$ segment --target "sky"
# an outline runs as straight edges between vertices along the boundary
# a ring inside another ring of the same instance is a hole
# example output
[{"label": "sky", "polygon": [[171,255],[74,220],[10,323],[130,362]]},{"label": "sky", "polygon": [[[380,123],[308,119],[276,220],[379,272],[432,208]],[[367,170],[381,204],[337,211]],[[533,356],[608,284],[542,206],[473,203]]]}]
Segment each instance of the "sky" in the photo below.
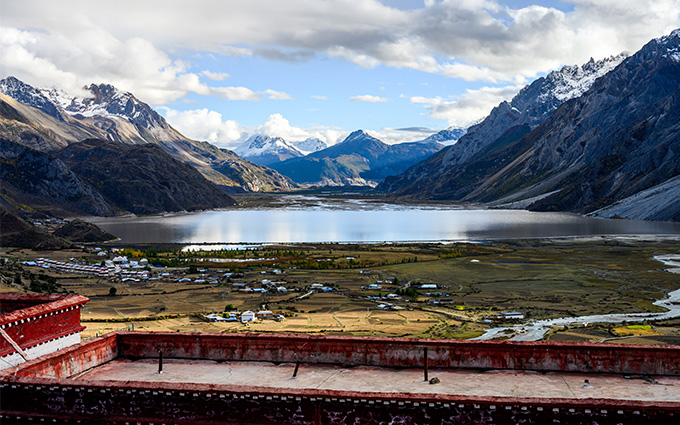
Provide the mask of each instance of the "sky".
[{"label": "sky", "polygon": [[36,87],[59,87],[74,95],[83,95],[82,87],[94,83],[110,83],[151,105],[184,135],[229,149],[237,146],[253,134],[265,134],[295,141],[315,136],[333,145],[360,128],[388,143],[419,140],[448,126],[464,128],[486,116],[501,101],[511,99],[523,86],[553,70],[625,52],[634,53],[648,41],[680,27],[680,2],[676,0],[559,0],[540,2],[520,0],[237,0],[212,1],[144,0],[89,1],[81,0],[0,0],[0,78],[12,75]]}]

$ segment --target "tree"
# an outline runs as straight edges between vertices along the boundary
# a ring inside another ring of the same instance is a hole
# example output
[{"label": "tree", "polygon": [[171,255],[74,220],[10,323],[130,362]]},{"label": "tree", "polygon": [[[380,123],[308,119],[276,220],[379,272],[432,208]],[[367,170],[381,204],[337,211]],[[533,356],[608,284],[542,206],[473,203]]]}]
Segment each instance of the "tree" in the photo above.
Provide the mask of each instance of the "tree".
[{"label": "tree", "polygon": [[115,287],[111,287],[109,290],[109,291],[108,295],[111,296],[115,296],[117,292],[117,289]]}]

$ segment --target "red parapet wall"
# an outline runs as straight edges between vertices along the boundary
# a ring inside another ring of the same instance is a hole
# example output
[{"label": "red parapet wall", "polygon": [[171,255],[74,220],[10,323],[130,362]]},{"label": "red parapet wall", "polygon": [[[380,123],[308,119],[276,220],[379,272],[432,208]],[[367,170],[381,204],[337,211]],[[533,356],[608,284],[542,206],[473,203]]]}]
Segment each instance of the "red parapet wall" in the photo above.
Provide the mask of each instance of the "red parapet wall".
[{"label": "red parapet wall", "polygon": [[111,333],[104,336],[63,349],[49,355],[24,363],[17,367],[0,372],[0,380],[3,374],[21,377],[36,377],[62,379],[67,379],[94,367],[101,365],[118,357],[118,339],[117,334]]},{"label": "red parapet wall", "polygon": [[247,424],[252,425],[350,423],[384,425],[398,423],[420,424],[469,423],[496,425],[562,423],[599,424],[674,424],[680,414],[680,402],[595,399],[568,399],[467,396],[434,393],[428,394],[359,392],[303,388],[276,388],[167,382],[94,381],[68,379],[118,357],[155,358],[161,349],[166,357],[197,359],[321,363],[402,367],[421,367],[426,347],[431,367],[504,368],[508,367],[547,370],[562,366],[567,370],[583,366],[579,371],[610,372],[653,370],[653,374],[677,375],[680,350],[677,346],[659,347],[588,344],[492,342],[281,335],[172,333],[118,332],[75,345],[0,373],[0,421],[7,424],[44,421],[55,423],[97,422],[112,423]]},{"label": "red parapet wall", "polygon": [[391,338],[245,334],[155,333],[120,332],[119,337],[119,355],[126,357],[156,357],[161,349],[166,357],[240,361],[294,362],[347,365],[363,365],[387,367],[421,367],[424,363],[424,353],[427,348],[429,367],[436,368],[511,369],[525,370],[660,375],[680,375],[680,346],[642,346],[584,343],[486,341],[467,341]]},{"label": "red parapet wall", "polygon": [[[24,350],[54,339],[80,332],[84,329],[80,322],[80,308],[90,299],[77,295],[8,294],[0,294],[1,313],[0,318],[0,326],[14,342],[18,344]],[[0,357],[16,352],[11,344],[4,338],[0,338]]]}]

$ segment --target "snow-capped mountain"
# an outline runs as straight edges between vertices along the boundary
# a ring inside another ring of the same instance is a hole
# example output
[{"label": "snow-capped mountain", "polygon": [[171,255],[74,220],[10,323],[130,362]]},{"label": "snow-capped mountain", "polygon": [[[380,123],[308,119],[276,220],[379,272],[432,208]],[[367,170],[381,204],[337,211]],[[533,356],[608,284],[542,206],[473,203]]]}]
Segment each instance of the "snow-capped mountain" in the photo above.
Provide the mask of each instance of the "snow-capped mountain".
[{"label": "snow-capped mountain", "polygon": [[327,148],[328,146],[325,142],[317,138],[308,138],[301,141],[293,141],[287,142],[297,148],[301,152],[305,155],[322,150]]},{"label": "snow-capped mountain", "polygon": [[470,126],[466,133],[453,145],[446,148],[429,158],[424,163],[416,165],[401,175],[385,181],[379,189],[391,192],[401,190],[409,186],[418,187],[438,174],[446,174],[449,169],[463,163],[486,147],[498,140],[503,139],[520,137],[537,127],[549,117],[551,113],[568,100],[579,96],[589,89],[598,78],[608,73],[621,63],[628,55],[623,53],[597,61],[592,60],[581,66],[566,66],[534,81],[520,90],[511,101],[504,101],[494,108],[488,116],[478,124]]},{"label": "snow-capped mountain", "polygon": [[438,132],[429,136],[421,141],[421,143],[440,143],[444,145],[452,145],[456,143],[460,138],[466,134],[467,130],[462,128],[454,127],[450,127],[447,129],[445,129]]},{"label": "snow-capped mountain", "polygon": [[304,156],[302,152],[294,146],[287,142],[282,137],[272,137],[264,135],[253,135],[241,145],[234,149],[237,154],[250,161],[263,165],[267,165],[283,161],[292,158]]},{"label": "snow-capped mountain", "polygon": [[[679,183],[680,165],[680,28],[668,35],[651,41],[634,54],[591,83],[594,74],[600,73],[613,65],[590,62],[579,70],[568,67],[524,89],[518,96],[526,96],[532,91],[538,93],[533,104],[515,112],[516,124],[469,158],[456,164],[454,159],[444,164],[444,155],[419,164],[397,178],[384,184],[383,188],[399,186],[393,194],[448,200],[484,202],[505,207],[516,207],[539,211],[567,211],[608,216],[616,214],[624,218],[680,221]],[[520,119],[524,110],[542,111],[546,101],[583,93],[562,104],[537,126],[533,127],[530,121]],[[492,116],[501,121],[497,112],[482,123],[490,133]],[[449,152],[465,141],[465,135]],[[585,81],[578,83],[577,75],[582,75]],[[582,92],[585,85],[590,87]]]},{"label": "snow-capped mountain", "polygon": [[335,186],[344,185],[363,185],[373,186],[386,176],[400,173],[412,165],[440,150],[444,145],[434,142],[430,143],[414,142],[389,145],[374,137],[362,130],[356,130],[349,135],[342,142],[303,157],[295,158],[276,164],[271,164],[273,168],[297,182],[306,184]]},{"label": "snow-capped mountain", "polygon": [[8,77],[0,81],[0,118],[0,136],[43,152],[55,151],[76,142],[88,139],[102,139],[129,144],[155,144],[175,158],[196,168],[207,178],[215,183],[239,191],[288,190],[292,187],[290,180],[269,169],[242,159],[230,151],[218,148],[208,143],[189,139],[170,126],[165,119],[145,103],[136,98],[133,94],[120,90],[108,84],[93,84],[84,88],[91,96],[74,97],[57,88],[37,89],[13,77]]},{"label": "snow-capped mountain", "polygon": [[589,89],[596,79],[606,74],[623,61],[629,55],[623,53],[597,61],[591,60],[583,65],[565,66],[558,71],[554,71],[526,86],[509,102],[503,102],[491,111],[489,116],[479,124],[469,128],[466,135],[462,137],[452,148],[447,150],[445,162],[453,164],[461,163],[500,137],[510,128],[525,125],[531,130],[539,125],[555,110],[562,104],[568,100],[579,96]]},{"label": "snow-capped mountain", "polygon": [[50,98],[44,95],[43,91],[35,88],[23,82],[12,76],[0,80],[0,92],[1,92],[22,103],[40,110],[53,117],[63,121],[63,115],[58,105],[53,102]]}]

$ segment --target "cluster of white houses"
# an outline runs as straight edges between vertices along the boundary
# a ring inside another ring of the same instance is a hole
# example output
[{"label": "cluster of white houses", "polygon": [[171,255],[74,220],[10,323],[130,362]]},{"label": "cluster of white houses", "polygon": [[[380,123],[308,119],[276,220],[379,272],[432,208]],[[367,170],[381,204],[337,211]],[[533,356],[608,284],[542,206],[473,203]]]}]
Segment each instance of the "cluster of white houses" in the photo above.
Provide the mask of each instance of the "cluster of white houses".
[{"label": "cluster of white houses", "polygon": [[127,280],[131,279],[135,280],[148,279],[149,271],[144,269],[148,266],[148,260],[144,259],[138,261],[130,261],[124,257],[116,257],[111,260],[105,260],[102,265],[79,264],[75,262],[64,262],[46,258],[39,258],[34,261],[26,261],[22,263],[23,265],[40,267],[46,269],[52,269],[64,272],[92,275],[100,277],[113,277],[118,276],[123,280]]},{"label": "cluster of white houses", "polygon": [[260,310],[255,312],[247,310],[242,312],[227,312],[221,315],[213,313],[205,316],[206,320],[213,322],[235,322],[239,321],[244,324],[255,321],[256,319],[263,320],[273,320],[280,321],[284,320],[284,316],[281,314],[276,314],[272,311],[268,310]]}]

